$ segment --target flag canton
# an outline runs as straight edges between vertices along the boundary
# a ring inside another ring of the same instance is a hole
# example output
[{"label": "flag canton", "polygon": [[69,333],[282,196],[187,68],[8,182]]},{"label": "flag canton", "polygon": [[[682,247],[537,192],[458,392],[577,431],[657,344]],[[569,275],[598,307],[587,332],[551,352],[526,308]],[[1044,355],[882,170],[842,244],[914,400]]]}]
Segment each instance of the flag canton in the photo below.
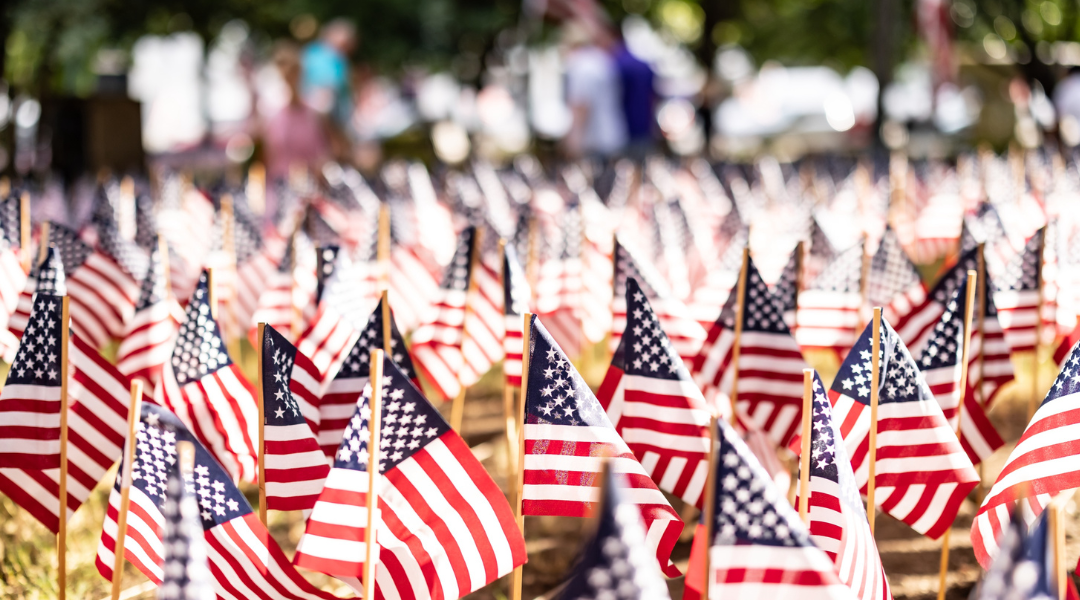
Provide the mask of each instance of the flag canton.
[{"label": "flag canton", "polygon": [[268,325],[264,328],[262,371],[265,424],[280,426],[306,423],[298,402],[289,389],[297,353],[297,349],[272,327]]},{"label": "flag canton", "polygon": [[184,480],[180,473],[178,464],[169,464],[166,497],[162,511],[164,519],[162,542],[164,553],[162,569],[163,575],[158,598],[162,600],[185,600],[191,598],[208,598],[213,596],[212,577],[208,567],[199,506],[192,491],[188,489],[192,482]]},{"label": "flag canton", "polygon": [[921,278],[904,251],[895,232],[891,227],[887,227],[877,251],[871,261],[871,269],[867,284],[868,288],[867,292],[871,305],[879,306],[888,304],[898,295],[921,282]]},{"label": "flag canton", "polygon": [[918,363],[922,371],[955,366],[959,364],[963,333],[963,323],[966,299],[967,283],[966,279],[955,291],[952,296],[945,305],[945,311],[935,326],[919,359]]},{"label": "flag canton", "polygon": [[8,244],[12,246],[19,246],[21,243],[21,202],[20,197],[16,190],[12,190],[12,193],[0,203],[0,233]]},{"label": "flag canton", "polygon": [[772,288],[772,293],[779,305],[780,309],[786,312],[791,311],[796,309],[796,300],[797,294],[799,258],[797,254],[800,248],[796,247],[792,252],[790,257],[783,270],[778,281]]},{"label": "flag canton", "polygon": [[1040,250],[1045,230],[1039,230],[1029,239],[1022,251],[1014,256],[1005,267],[1005,271],[997,277],[995,282],[999,291],[1009,290],[1018,291],[1037,290],[1039,282],[1039,263],[1042,259]]},{"label": "flag canton", "polygon": [[1042,405],[1064,396],[1080,393],[1080,341],[1071,350],[1067,358],[1062,364],[1062,368],[1045,398]]},{"label": "flag canton", "polygon": [[60,376],[60,362],[62,326],[62,297],[37,292],[34,297],[32,310],[15,358],[8,373],[7,383],[38,386],[59,387],[61,383]]},{"label": "flag canton", "polygon": [[651,264],[639,260],[620,240],[616,240],[614,251],[614,298],[625,296],[626,290],[626,283],[629,278],[634,278],[648,298],[657,299],[666,297],[666,289],[659,275]]},{"label": "flag canton", "polygon": [[528,311],[530,291],[514,246],[507,244],[504,249],[503,266],[503,284],[504,316],[519,316]]},{"label": "flag canton", "polygon": [[[144,277],[149,267],[149,260],[144,250],[133,241],[125,239],[121,236],[117,222],[113,214],[100,211],[94,215],[93,221],[98,235],[98,246],[104,253],[110,257],[128,274],[137,280]],[[107,206],[104,202],[101,206]]]},{"label": "flag canton", "polygon": [[666,600],[670,598],[666,584],[655,566],[655,558],[649,552],[640,509],[627,498],[617,475],[609,471],[606,483],[606,500],[601,508],[594,536],[585,546],[570,578],[558,597],[562,600],[604,599],[609,600]]},{"label": "flag canton", "polygon": [[813,288],[818,290],[842,292],[859,292],[864,251],[863,246],[859,244],[838,254],[826,265],[815,279]]},{"label": "flag canton", "polygon": [[67,271],[72,273],[85,262],[92,252],[92,248],[82,240],[78,236],[74,231],[64,226],[54,223],[50,223],[49,244],[58,250],[62,263]]},{"label": "flag canton", "polygon": [[51,245],[47,251],[45,259],[36,265],[31,275],[36,283],[34,290],[38,293],[45,293],[57,295],[66,295],[66,280],[64,264],[61,260],[59,251]]},{"label": "flag canton", "polygon": [[241,265],[263,248],[263,241],[256,218],[250,215],[242,194],[233,194],[233,243],[237,264]]},{"label": "flag canton", "polygon": [[716,496],[713,545],[760,545],[794,547],[813,545],[798,515],[781,495],[769,477],[746,445],[726,423],[719,422],[720,430],[716,479]]},{"label": "flag canton", "polygon": [[[935,401],[915,362],[899,337],[885,319],[881,321],[881,340],[879,358],[879,403],[921,401]],[[872,362],[872,335],[873,325],[871,321],[864,330],[841,366],[833,382],[831,389],[865,405],[870,405]]]},{"label": "flag canton", "polygon": [[[194,443],[195,457],[193,474],[185,479],[186,490],[196,495],[199,506],[199,515],[204,530],[250,513],[252,509],[238,489],[233,485],[228,474],[184,426],[177,417],[166,409],[144,402],[140,421],[137,425],[136,448],[132,465],[132,486],[143,492],[159,509],[163,509],[167,500],[168,474],[178,460],[176,445],[178,441],[188,441]],[[121,479],[118,475],[114,488],[119,492]]]},{"label": "flag canton", "polygon": [[843,439],[837,424],[833,418],[832,407],[819,376],[815,372],[813,388],[813,430],[812,434],[810,472],[812,476],[828,478],[838,484],[840,500],[851,508],[865,512],[857,483],[849,465],[849,458],[843,444],[836,442]]},{"label": "flag canton", "polygon": [[565,259],[573,259],[581,256],[582,240],[584,231],[580,203],[576,200],[567,203],[563,209],[562,228],[562,237],[561,252],[558,258]]},{"label": "flag canton", "polygon": [[177,383],[181,386],[200,379],[232,364],[225,347],[218,324],[211,315],[207,272],[203,271],[192,297],[185,311],[185,319],[179,330],[171,360]]},{"label": "flag canton", "polygon": [[810,246],[809,251],[809,255],[826,260],[830,260],[836,255],[836,251],[829,238],[815,216],[811,218],[810,232],[808,236]]},{"label": "flag canton", "polygon": [[783,311],[774,295],[764,281],[752,260],[747,260],[746,288],[743,304],[743,331],[778,333],[789,333],[789,329],[783,319]]},{"label": "flag canton", "polygon": [[319,248],[317,258],[317,279],[316,302],[321,302],[327,289],[332,286],[334,276],[338,266],[338,261],[341,248],[336,245],[327,245]]},{"label": "flag canton", "polygon": [[[748,243],[749,233],[748,229],[744,227],[739,229],[729,241],[724,251],[721,256],[720,263],[717,268],[723,271],[738,271],[741,269],[743,252]],[[792,285],[794,282],[794,265],[788,265],[792,270]]]},{"label": "flag canton", "polygon": [[452,261],[445,270],[440,286],[442,289],[464,291],[468,289],[470,278],[471,258],[473,243],[476,232],[475,227],[471,226],[464,229],[458,238],[457,245]]},{"label": "flag canton", "polygon": [[[379,473],[386,473],[427,445],[450,430],[449,426],[439,413],[401,371],[389,359],[384,359],[384,375],[381,382],[382,392]],[[371,415],[370,402],[373,385],[369,382],[347,427],[337,453],[334,467],[366,471],[370,457],[368,446],[370,435],[369,425]]]},{"label": "flag canton", "polygon": [[[366,325],[345,359],[338,374],[334,379],[342,379],[365,378],[369,376],[370,368],[370,355],[372,350],[383,349],[384,322],[382,316],[382,305],[381,301],[369,317]],[[410,356],[406,348],[404,340],[391,315],[391,352],[393,361],[409,379],[416,379],[415,369]]]},{"label": "flag canton", "polygon": [[662,329],[658,319],[647,299],[634,278],[628,278],[626,287],[627,321],[624,337],[626,346],[623,357],[625,372],[630,375],[638,375],[656,379],[681,380],[690,381],[690,377],[678,354],[674,350],[669,339]]},{"label": "flag canton", "polygon": [[930,297],[939,304],[945,305],[959,287],[967,281],[967,272],[978,268],[977,250],[973,249],[963,253],[958,261],[935,286],[931,292]]},{"label": "flag canton", "polygon": [[604,410],[585,382],[539,320],[533,317],[528,383],[529,388],[526,392],[526,423],[531,424],[547,424],[577,426],[592,426],[611,427]]},{"label": "flag canton", "polygon": [[141,281],[139,298],[136,305],[136,310],[143,310],[165,300],[168,296],[169,291],[166,284],[167,281],[164,264],[162,260],[159,248],[155,246],[151,249],[149,267]]}]

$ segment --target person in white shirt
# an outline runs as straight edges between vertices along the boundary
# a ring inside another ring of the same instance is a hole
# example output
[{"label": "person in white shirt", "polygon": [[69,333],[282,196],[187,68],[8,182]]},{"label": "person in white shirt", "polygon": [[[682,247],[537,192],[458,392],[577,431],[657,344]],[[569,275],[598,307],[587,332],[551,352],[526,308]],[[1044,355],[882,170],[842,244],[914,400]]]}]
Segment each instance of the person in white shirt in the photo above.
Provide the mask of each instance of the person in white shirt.
[{"label": "person in white shirt", "polygon": [[573,116],[573,125],[562,141],[563,150],[569,158],[591,157],[604,158],[618,155],[627,144],[628,136],[622,105],[622,93],[619,72],[614,57],[602,47],[600,37],[603,33],[597,30],[597,24],[583,20],[573,20],[564,25],[562,39],[567,51],[565,62],[567,100]]}]

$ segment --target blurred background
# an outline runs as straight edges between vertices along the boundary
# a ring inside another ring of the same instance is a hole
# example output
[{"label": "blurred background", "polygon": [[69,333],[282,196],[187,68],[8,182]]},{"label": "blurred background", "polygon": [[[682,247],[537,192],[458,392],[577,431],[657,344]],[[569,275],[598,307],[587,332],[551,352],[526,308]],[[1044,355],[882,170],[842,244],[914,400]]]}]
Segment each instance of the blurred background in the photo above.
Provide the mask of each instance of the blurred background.
[{"label": "blurred background", "polygon": [[851,153],[874,147],[903,150],[911,157],[944,158],[970,145],[1037,147],[1049,140],[1070,148],[1080,142],[1080,5],[1060,0],[696,0],[262,0],[9,0],[0,16],[0,168],[14,176],[54,174],[67,180],[87,171],[140,169],[145,159],[169,165],[266,163],[269,176],[281,178],[299,161],[337,160],[370,172],[388,157],[405,156],[455,164],[475,156],[497,161],[521,153],[570,157],[643,156],[655,151],[739,160],[767,151],[785,161],[811,153]]}]

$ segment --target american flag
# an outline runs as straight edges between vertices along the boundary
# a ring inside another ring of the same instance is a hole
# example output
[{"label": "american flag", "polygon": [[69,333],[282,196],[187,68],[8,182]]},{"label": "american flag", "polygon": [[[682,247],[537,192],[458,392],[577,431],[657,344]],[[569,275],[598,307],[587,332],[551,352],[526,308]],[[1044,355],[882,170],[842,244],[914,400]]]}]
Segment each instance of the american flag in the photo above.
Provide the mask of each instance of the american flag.
[{"label": "american flag", "polygon": [[171,358],[165,365],[160,384],[156,387],[154,397],[157,403],[175,412],[197,437],[203,441],[234,479],[252,482],[257,479],[257,456],[256,451],[258,411],[253,388],[229,357],[216,320],[212,317],[209,302],[208,277],[205,270],[185,310],[185,317],[178,333]]},{"label": "american flag", "polygon": [[[931,538],[938,538],[951,526],[962,501],[978,482],[978,475],[945,418],[939,405],[920,373],[918,367],[900,338],[886,320],[882,318],[876,465],[876,503],[885,512]],[[832,384],[830,398],[860,490],[866,492],[869,464],[870,390],[873,322],[866,327],[842,365]]]},{"label": "american flag", "polygon": [[[127,415],[130,397],[130,381],[122,375],[93,348],[74,334],[69,341],[69,363],[71,367],[69,386],[67,507],[69,516],[88,499],[93,489],[119,456],[127,430]],[[59,500],[59,468],[38,469],[20,468],[0,468],[0,492],[15,502],[55,534],[58,526]],[[144,395],[143,403],[151,401]]]},{"label": "american flag", "polygon": [[779,280],[769,287],[782,312],[785,323],[789,329],[794,329],[800,280],[799,275],[801,261],[798,255],[799,250],[798,245],[791,253],[788,261],[781,272]]},{"label": "american flag", "polygon": [[[370,315],[366,325],[348,352],[340,369],[326,388],[319,405],[320,422],[318,432],[318,440],[327,458],[333,458],[341,442],[345,430],[355,410],[356,403],[368,382],[370,368],[369,359],[372,349],[384,349],[384,332],[383,307],[381,302]],[[396,324],[393,311],[391,313],[390,354],[394,362],[419,389],[420,383],[403,337]]]},{"label": "american flag", "polygon": [[558,596],[560,600],[589,600],[600,598],[615,600],[670,600],[667,584],[649,553],[640,512],[630,497],[631,493],[622,478],[611,470],[604,472],[604,492],[598,512],[595,533],[583,547],[578,561]]},{"label": "american flag", "polygon": [[181,473],[184,467],[175,460],[166,469],[167,475],[164,505],[160,508],[164,522],[162,529],[162,541],[163,551],[162,580],[158,592],[158,600],[214,600],[216,596],[213,580],[209,565],[207,547],[204,537],[199,505],[197,498],[195,481],[191,472]]},{"label": "american flag", "polygon": [[666,283],[653,266],[631,252],[622,239],[616,241],[614,254],[613,321],[610,342],[612,352],[617,348],[626,327],[627,307],[625,302],[626,282],[631,277],[637,280],[642,290],[651,303],[663,329],[668,336],[675,350],[685,363],[689,364],[701,348],[706,336],[704,328],[691,315],[690,311],[683,302],[672,297]]},{"label": "american flag", "polygon": [[972,542],[976,557],[985,568],[999,549],[997,540],[1009,523],[1012,503],[1020,501],[1024,520],[1031,523],[1058,493],[1080,487],[1080,473],[1075,466],[1075,456],[1080,440],[1074,431],[1080,410],[1080,345],[1075,345],[1071,351],[1052,387],[1032,418],[1016,446],[1010,454],[999,476],[984,499],[972,525]]},{"label": "american flag", "polygon": [[[122,335],[125,324],[133,312],[139,293],[139,284],[112,258],[100,250],[95,250],[79,238],[75,232],[60,225],[50,224],[49,245],[56,249],[59,262],[66,275],[65,281],[69,297],[72,329],[97,348],[102,348],[113,338]],[[41,284],[38,270],[31,272],[20,298],[19,306],[9,322],[9,328],[17,337],[21,337],[29,315],[30,299]]]},{"label": "american flag", "polygon": [[504,354],[503,367],[507,385],[520,387],[522,364],[523,314],[528,312],[531,302],[531,292],[525,274],[519,261],[514,246],[507,244],[504,249],[502,273],[502,305],[505,324],[503,343]]},{"label": "american flag", "polygon": [[319,387],[318,372],[309,359],[301,353],[271,326],[266,325],[262,342],[262,388],[264,408],[264,474],[267,508],[275,510],[307,510],[313,507],[329,469],[326,458],[316,439],[320,424]]},{"label": "american flag", "polygon": [[477,231],[475,227],[470,226],[461,233],[452,263],[446,268],[437,296],[436,306],[437,310],[432,319],[417,329],[412,336],[412,352],[418,368],[435,393],[436,397],[447,400],[455,398],[461,389],[465,371],[469,371],[472,360],[462,353],[463,329],[471,279],[474,275],[472,267],[474,253],[479,250],[474,243]]},{"label": "american flag", "polygon": [[150,267],[142,281],[140,294],[132,317],[127,324],[117,351],[116,364],[121,373],[131,378],[143,380],[151,391],[160,379],[164,366],[172,354],[172,342],[178,330],[183,311],[167,287],[167,274],[159,251],[156,247],[151,252]]},{"label": "american flag", "polygon": [[461,350],[464,360],[464,365],[459,374],[460,383],[464,388],[473,385],[499,361],[504,358],[505,316],[503,311],[504,291],[500,276],[502,257],[499,251],[499,239],[494,228],[490,226],[477,230],[476,253],[475,268],[471,269],[472,291],[468,294],[462,335]]},{"label": "american flag", "polygon": [[890,321],[897,322],[900,316],[908,314],[914,307],[919,306],[925,301],[927,290],[918,272],[904,251],[895,232],[891,227],[887,227],[876,252],[872,258],[867,284],[867,297],[870,305],[885,307],[884,314]]},{"label": "american flag", "polygon": [[[713,478],[715,489],[715,514],[712,540],[705,539],[705,526],[698,524],[686,580],[685,600],[754,599],[771,597],[813,599],[849,599],[854,597],[852,591],[838,577],[829,556],[815,545],[809,532],[747,446],[730,425],[721,419],[716,470]],[[702,596],[704,552],[709,553],[708,593]]]},{"label": "american flag", "polygon": [[583,229],[581,207],[576,202],[562,207],[562,213],[544,216],[539,222],[542,229],[542,241],[536,285],[536,313],[548,324],[556,341],[574,355],[580,353],[583,335],[582,313],[583,309],[583,273],[582,269]]},{"label": "american flag", "polygon": [[[132,480],[124,555],[139,571],[154,583],[163,584],[167,576],[164,570],[165,548],[163,527],[169,467],[177,461],[177,442],[192,442],[195,448],[194,472],[190,478],[185,478],[185,488],[194,489],[198,498],[200,523],[217,597],[268,600],[288,600],[333,599],[334,595],[318,591],[299,574],[259,520],[242,493],[235,487],[230,476],[178,417],[162,407],[144,403],[137,427],[136,450],[132,459]],[[105,579],[112,579],[121,479],[119,473],[110,495],[96,560],[98,571]]]},{"label": "american flag", "polygon": [[[1000,324],[992,293],[993,286],[988,277],[983,282],[983,302],[977,302],[971,344],[969,354],[970,358],[968,384],[972,391],[971,394],[980,405],[989,407],[1004,384],[1014,380],[1014,369],[1011,360],[1011,350]],[[979,325],[979,311],[983,311],[982,326],[984,331],[980,332]]]},{"label": "american flag", "polygon": [[[379,518],[375,537],[380,551],[375,576],[377,598],[459,598],[497,579],[527,561],[524,540],[505,497],[464,442],[389,357],[384,357],[382,388],[378,491]],[[337,576],[358,577],[364,571],[366,512],[369,459],[370,385],[357,404],[324,487],[307,522],[294,562],[299,566]]]},{"label": "american flag", "polygon": [[839,253],[824,267],[808,288],[799,293],[795,337],[800,347],[833,350],[843,357],[853,343],[861,321],[860,312],[863,303],[861,293],[861,278],[864,250],[861,244]]},{"label": "american flag", "polygon": [[645,470],[661,489],[681,498],[688,503],[700,506],[708,469],[709,409],[701,392],[660,326],[657,318],[635,279],[629,278],[626,283],[627,329],[596,395],[616,430],[640,461]]},{"label": "american flag", "polygon": [[61,370],[62,314],[63,296],[36,293],[28,324],[0,395],[0,413],[3,423],[0,427],[0,467],[34,469],[51,469],[60,467]]},{"label": "american flag", "polygon": [[[338,261],[339,248],[335,246],[325,246],[318,249],[317,274],[318,281],[315,297],[317,305],[316,312],[310,323],[297,340],[296,345],[301,353],[309,357],[320,372],[320,380],[323,384],[332,378],[357,337],[357,325],[353,322],[361,313],[354,317],[346,312],[349,308],[354,310],[359,307],[351,304],[351,295],[347,293],[339,295],[335,290],[343,280],[335,274]],[[338,305],[337,300],[344,300],[346,305]],[[347,291],[349,284],[346,282],[342,282]]]},{"label": "american flag", "polygon": [[1000,539],[1000,547],[996,555],[986,563],[987,573],[970,595],[973,600],[1004,600],[1008,599],[1027,600],[1059,598],[1056,588],[1056,570],[1053,557],[1048,547],[1048,529],[1046,516],[1038,517],[1031,531],[1027,530],[1020,508],[1012,509],[1012,516],[1006,523]]},{"label": "american flag", "polygon": [[614,231],[612,213],[599,199],[589,195],[585,195],[581,197],[584,232],[581,258],[582,262],[582,290],[581,313],[582,332],[586,341],[594,344],[603,341],[612,329],[612,317],[610,299],[612,298],[613,274],[612,264]]},{"label": "american flag", "polygon": [[[743,318],[738,369],[737,400],[740,419],[767,433],[776,445],[786,444],[801,422],[801,408],[802,370],[807,367],[798,345],[784,321],[781,308],[764,282],[753,261],[747,261],[746,289],[743,301]],[[729,405],[733,379],[735,304],[735,293],[720,317],[712,326],[702,350],[693,360],[691,371],[708,400],[719,409],[726,410],[725,403]]]},{"label": "american flag", "polygon": [[968,271],[978,269],[977,250],[971,250],[962,254],[956,264],[946,272],[928,294],[924,302],[899,318],[895,330],[906,345],[912,352],[919,353],[925,346],[934,328],[946,309],[946,305],[954,293],[966,280]]},{"label": "american flag", "polygon": [[306,329],[316,311],[316,297],[318,282],[314,249],[304,236],[297,234],[294,241],[278,265],[259,298],[257,307],[253,315],[249,337],[254,340],[257,333],[257,323],[263,322],[273,327],[290,342],[296,341],[296,337]]},{"label": "american flag", "polygon": [[438,267],[436,261],[419,243],[408,236],[407,220],[398,207],[391,203],[391,230],[393,243],[390,256],[389,290],[400,317],[402,328],[407,331],[413,330],[421,324],[430,320],[433,309],[431,302],[439,293]]},{"label": "american flag", "polygon": [[815,372],[813,381],[812,424],[810,445],[808,501],[810,538],[833,560],[838,577],[862,600],[891,600],[891,593],[874,538],[870,530],[864,503],[861,499],[839,428],[833,419],[832,408],[821,380]]},{"label": "american flag", "polygon": [[744,228],[733,233],[731,238],[725,240],[725,249],[717,262],[709,268],[703,281],[694,291],[689,309],[695,320],[707,331],[719,316],[721,307],[732,297],[742,266],[743,249],[747,247],[750,233]]},{"label": "american flag", "polygon": [[[233,324],[237,329],[237,333],[246,332],[258,307],[260,297],[272,279],[284,253],[284,242],[276,236],[264,236],[261,231],[258,219],[249,213],[244,202],[234,202],[233,215],[231,226],[232,248],[235,253],[235,299],[229,294],[224,295],[225,304],[229,309]],[[223,274],[228,275],[228,268]]]},{"label": "american flag", "polygon": [[838,253],[819,221],[816,215],[810,214],[810,230],[807,236],[808,248],[803,268],[805,281],[809,283],[814,281],[820,272],[836,257]]},{"label": "american flag", "polygon": [[537,317],[532,316],[527,389],[523,390],[525,407],[525,445],[523,503],[523,515],[582,517],[590,515],[600,495],[598,476],[605,456],[610,458],[612,470],[625,474],[648,530],[647,540],[665,574],[672,577],[680,575],[669,557],[683,527],[682,522],[610,421],[601,405]]},{"label": "american flag", "polygon": [[[974,386],[970,384],[964,394],[960,388],[963,337],[968,283],[966,280],[951,296],[940,319],[931,332],[930,337],[917,362],[928,387],[937,400],[950,427],[955,431],[959,412],[960,441],[973,464],[977,464],[989,456],[1004,444],[982,407],[974,397]],[[962,399],[963,411],[958,410]]]},{"label": "american flag", "polygon": [[[1036,347],[1037,310],[1039,299],[1039,288],[1042,283],[1041,270],[1041,247],[1045,229],[1041,230],[1029,239],[1024,249],[1007,264],[1003,272],[994,275],[994,300],[1006,339],[1014,352],[1031,351]],[[1044,302],[1044,335],[1053,334],[1056,328],[1051,319],[1047,319]]]}]

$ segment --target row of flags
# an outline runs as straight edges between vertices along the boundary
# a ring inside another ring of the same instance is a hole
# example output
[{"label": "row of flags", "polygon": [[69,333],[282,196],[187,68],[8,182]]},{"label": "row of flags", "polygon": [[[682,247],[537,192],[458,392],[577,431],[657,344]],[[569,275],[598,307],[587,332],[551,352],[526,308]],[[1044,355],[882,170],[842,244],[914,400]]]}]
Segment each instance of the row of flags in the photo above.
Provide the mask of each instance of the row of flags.
[{"label": "row of flags", "polygon": [[[364,566],[341,556],[362,557],[365,530],[341,525],[364,521],[369,428],[371,385],[383,387],[378,587],[386,597],[457,597],[505,575],[525,561],[523,538],[508,503],[453,428],[424,397],[417,374],[437,400],[453,400],[501,360],[509,385],[522,384],[522,440],[520,514],[586,517],[600,499],[605,465],[641,517],[642,532],[662,574],[678,575],[669,555],[684,525],[663,492],[704,509],[709,494],[716,500],[712,538],[704,541],[712,590],[769,583],[752,573],[788,563],[823,595],[889,596],[870,537],[863,536],[854,498],[868,486],[871,327],[861,331],[869,301],[883,306],[875,481],[878,507],[933,538],[948,530],[961,502],[978,480],[973,466],[1003,444],[984,414],[1002,384],[1012,378],[1009,353],[1036,347],[1035,331],[1054,330],[1056,324],[1034,316],[1047,305],[1043,277],[1052,222],[1010,254],[986,237],[965,250],[967,228],[959,233],[960,252],[931,289],[923,284],[898,225],[845,250],[812,248],[829,242],[813,216],[810,236],[790,253],[753,251],[756,191],[698,164],[666,181],[664,167],[652,164],[637,182],[623,167],[606,199],[570,175],[555,183],[529,170],[495,175],[509,191],[522,179],[533,195],[518,207],[490,192],[492,172],[476,171],[482,194],[459,177],[444,202],[427,196],[426,173],[412,165],[401,179],[387,176],[384,205],[362,179],[331,188],[325,197],[299,197],[266,227],[238,196],[187,190],[156,209],[181,221],[170,227],[207,240],[205,250],[156,238],[126,239],[108,209],[82,232],[51,223],[38,234],[43,256],[27,275],[8,325],[17,344],[0,411],[14,414],[0,453],[0,488],[48,525],[60,506],[22,488],[55,486],[55,413],[48,351],[49,298],[71,297],[71,381],[70,394],[68,507],[77,506],[120,452],[128,381],[143,378],[151,389],[143,416],[159,433],[147,436],[140,473],[147,531],[126,553],[154,581],[163,581],[160,524],[172,456],[161,441],[191,440],[210,465],[200,496],[213,576],[244,571],[237,539],[277,566],[242,584],[270,595],[310,593],[238,494],[235,483],[263,481],[269,509],[313,511],[294,563],[351,581]],[[777,447],[793,446],[801,420],[802,352],[827,348],[843,361],[827,395],[820,428],[834,429],[827,462],[810,478],[828,490],[810,505],[842,516],[823,516],[819,530],[801,525],[772,485]],[[610,334],[615,358],[596,396],[584,383],[569,358]],[[968,269],[982,273],[973,349],[966,366],[958,353]],[[241,337],[254,337],[262,359],[258,387],[248,382],[229,353]],[[1006,520],[998,507],[973,539],[987,558]],[[372,348],[387,350],[383,381],[368,381]],[[112,340],[121,340],[115,368],[97,353]],[[1039,514],[1052,492],[1030,495],[1028,513]],[[851,546],[837,547],[836,523],[852,528]],[[247,594],[227,574],[216,593]],[[987,498],[1007,506],[1019,496],[1008,488]],[[113,568],[105,535],[99,565],[104,575]],[[498,224],[516,212],[524,228],[500,231]],[[681,195],[686,183],[726,197]],[[767,279],[757,262],[780,264],[779,278]],[[735,424],[710,425],[713,413],[722,413]],[[80,406],[111,402],[112,414]],[[963,390],[957,373],[967,366],[972,374]],[[7,240],[10,255],[31,240]],[[717,549],[761,545],[758,553]],[[1006,261],[996,283],[994,255]],[[274,322],[253,329],[258,314]],[[651,226],[658,241],[641,243]],[[399,304],[408,325],[395,324]]]}]

